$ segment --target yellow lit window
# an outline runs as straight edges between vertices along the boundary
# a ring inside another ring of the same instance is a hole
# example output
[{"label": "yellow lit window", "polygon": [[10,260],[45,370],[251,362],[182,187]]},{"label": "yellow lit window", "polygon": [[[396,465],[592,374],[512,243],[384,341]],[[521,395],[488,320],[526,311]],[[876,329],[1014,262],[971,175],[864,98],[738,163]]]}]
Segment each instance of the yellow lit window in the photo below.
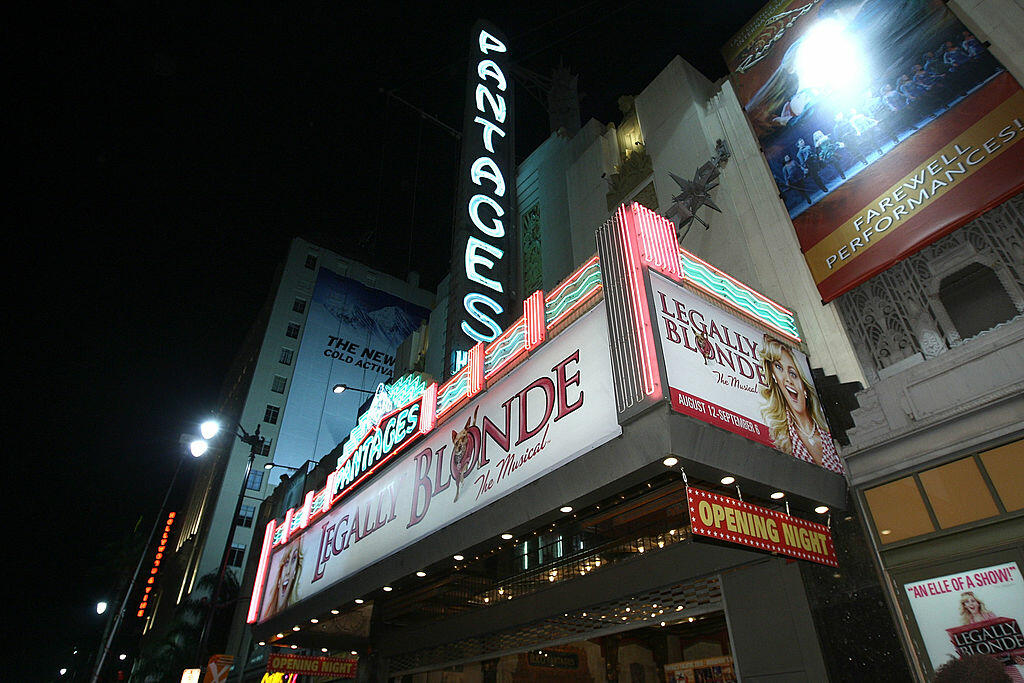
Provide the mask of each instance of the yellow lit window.
[{"label": "yellow lit window", "polygon": [[931,532],[935,530],[913,477],[906,477],[864,492],[880,540],[884,544]]}]

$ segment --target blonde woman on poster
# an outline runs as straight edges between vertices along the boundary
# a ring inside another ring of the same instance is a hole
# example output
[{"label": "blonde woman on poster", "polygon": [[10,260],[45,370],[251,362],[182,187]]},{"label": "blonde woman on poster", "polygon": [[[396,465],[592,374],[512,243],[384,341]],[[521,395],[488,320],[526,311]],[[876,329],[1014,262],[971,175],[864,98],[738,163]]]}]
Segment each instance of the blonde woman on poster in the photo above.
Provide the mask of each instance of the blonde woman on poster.
[{"label": "blonde woman on poster", "polygon": [[805,461],[814,463],[838,473],[844,472],[834,445],[814,387],[792,349],[788,345],[766,334],[759,353],[763,376],[768,385],[759,390],[765,402],[761,412],[773,443],[777,449]]},{"label": "blonde woman on poster", "polygon": [[265,619],[281,611],[298,600],[298,590],[297,586],[301,571],[302,557],[299,543],[294,543],[284,553],[276,572],[272,589],[268,597],[263,617]]},{"label": "blonde woman on poster", "polygon": [[966,591],[961,594],[959,603],[960,607],[961,624],[965,625],[995,618],[998,616],[986,608],[985,604],[976,597],[973,591]]}]

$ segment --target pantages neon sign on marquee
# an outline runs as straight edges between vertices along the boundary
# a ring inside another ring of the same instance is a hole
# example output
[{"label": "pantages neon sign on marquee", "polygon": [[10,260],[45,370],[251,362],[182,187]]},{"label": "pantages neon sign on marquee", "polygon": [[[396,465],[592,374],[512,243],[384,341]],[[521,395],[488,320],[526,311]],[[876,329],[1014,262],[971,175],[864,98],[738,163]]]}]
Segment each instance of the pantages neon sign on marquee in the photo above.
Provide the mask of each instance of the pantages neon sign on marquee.
[{"label": "pantages neon sign on marquee", "polygon": [[462,366],[454,358],[465,359],[468,348],[474,343],[492,341],[500,335],[513,303],[510,288],[514,286],[514,275],[511,233],[516,228],[513,213],[515,188],[513,151],[512,82],[508,75],[508,50],[505,38],[494,26],[480,20],[473,29],[470,63],[467,80],[466,107],[463,125],[463,143],[455,251],[453,255],[451,308],[449,317],[448,356],[453,359],[453,372]]}]

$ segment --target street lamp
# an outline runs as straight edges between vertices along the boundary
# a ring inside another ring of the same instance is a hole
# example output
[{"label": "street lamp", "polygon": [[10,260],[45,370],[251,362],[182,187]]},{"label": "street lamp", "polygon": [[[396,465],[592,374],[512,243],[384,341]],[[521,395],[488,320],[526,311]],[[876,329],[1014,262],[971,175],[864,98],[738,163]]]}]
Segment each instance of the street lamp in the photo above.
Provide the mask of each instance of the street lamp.
[{"label": "street lamp", "polygon": [[366,394],[373,395],[377,392],[369,390],[354,387],[350,387],[345,384],[336,384],[331,391],[336,394],[340,394],[346,391],[354,391]]},{"label": "street lamp", "polygon": [[[202,631],[197,651],[197,658],[200,669],[205,669],[205,658],[213,619],[217,609],[217,604],[231,553],[235,530],[237,525],[232,522],[229,526],[226,542],[215,585],[209,601],[209,607]],[[251,435],[236,422],[234,435],[243,443],[250,446],[250,451],[233,515],[230,520],[237,520],[245,497],[247,484],[256,456],[262,452],[265,439],[260,434],[259,424]],[[201,426],[201,432],[204,437],[211,439],[219,433],[221,425],[215,420],[207,420]]]},{"label": "street lamp", "polygon": [[99,601],[96,605],[96,614],[101,615],[105,613],[108,607],[108,603],[105,601]]}]

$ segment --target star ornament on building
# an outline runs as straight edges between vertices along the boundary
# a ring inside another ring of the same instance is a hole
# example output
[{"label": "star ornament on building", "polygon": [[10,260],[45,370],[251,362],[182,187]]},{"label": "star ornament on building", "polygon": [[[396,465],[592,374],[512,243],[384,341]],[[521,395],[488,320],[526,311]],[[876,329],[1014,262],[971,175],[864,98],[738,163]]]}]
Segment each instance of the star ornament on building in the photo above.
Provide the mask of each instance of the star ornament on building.
[{"label": "star ornament on building", "polygon": [[663,215],[676,225],[677,238],[681,243],[695,219],[707,229],[711,226],[697,215],[700,208],[706,206],[721,213],[721,209],[713,202],[710,192],[718,186],[721,168],[731,155],[722,140],[717,140],[714,156],[695,171],[693,180],[688,180],[670,172],[670,176],[677,184],[682,192],[672,197],[673,203]]}]

